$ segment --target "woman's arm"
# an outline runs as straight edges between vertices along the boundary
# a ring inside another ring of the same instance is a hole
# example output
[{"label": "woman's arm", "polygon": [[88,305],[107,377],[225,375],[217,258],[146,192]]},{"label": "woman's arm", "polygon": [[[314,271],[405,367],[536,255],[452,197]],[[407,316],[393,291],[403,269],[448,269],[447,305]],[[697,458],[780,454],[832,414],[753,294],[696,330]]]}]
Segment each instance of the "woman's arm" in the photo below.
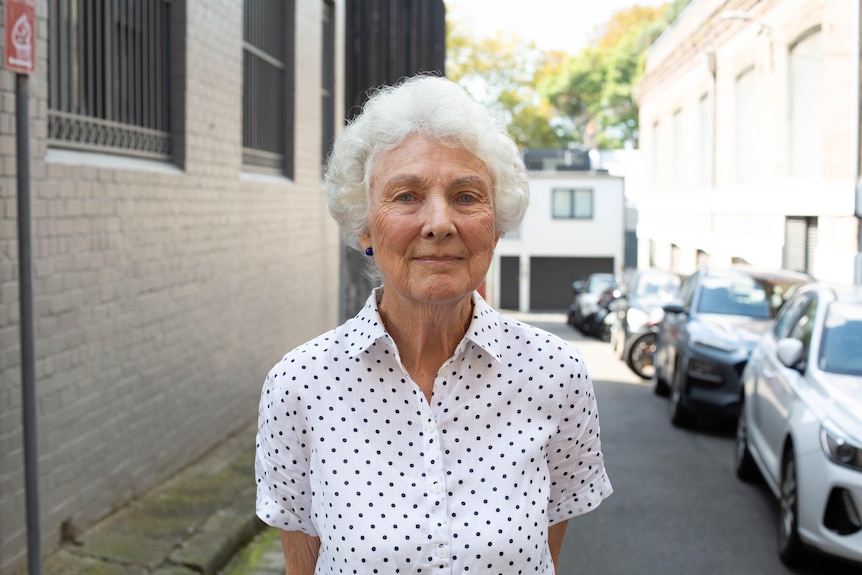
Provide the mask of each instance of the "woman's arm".
[{"label": "woman's arm", "polygon": [[286,575],[313,575],[317,560],[320,545],[320,541],[318,537],[313,537],[300,531],[289,531],[281,530],[281,536],[282,546],[285,559],[286,571]]},{"label": "woman's arm", "polygon": [[555,569],[555,573],[559,573],[558,562],[567,526],[568,521],[562,521],[549,527],[548,534],[548,540],[550,552],[552,557]]}]

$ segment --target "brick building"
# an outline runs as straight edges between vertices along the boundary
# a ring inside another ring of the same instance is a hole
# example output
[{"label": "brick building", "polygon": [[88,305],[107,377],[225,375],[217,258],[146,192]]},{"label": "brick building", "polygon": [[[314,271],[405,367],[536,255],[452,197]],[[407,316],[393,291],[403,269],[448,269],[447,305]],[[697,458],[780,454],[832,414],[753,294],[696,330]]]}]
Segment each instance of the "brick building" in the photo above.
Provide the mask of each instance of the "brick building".
[{"label": "brick building", "polygon": [[862,212],[856,189],[859,172],[859,106],[860,6],[857,0],[694,0],[678,19],[648,51],[645,76],[639,88],[641,146],[645,180],[638,202],[639,265],[664,267],[688,274],[700,263],[727,264],[744,261],[757,265],[804,270],[819,278],[844,282],[862,281],[859,254],[859,216]]},{"label": "brick building", "polygon": [[[36,72],[29,80],[35,363],[42,546],[45,555],[58,547],[64,534],[81,530],[171,475],[256,419],[260,388],[267,371],[290,348],[336,325],[349,311],[357,280],[326,208],[321,182],[322,168],[332,140],[351,111],[365,99],[367,89],[424,70],[442,70],[446,50],[443,0],[148,0],[137,2],[39,0],[36,4]],[[22,568],[26,560],[25,502],[16,214],[15,73],[0,69],[0,448],[0,574]]]}]

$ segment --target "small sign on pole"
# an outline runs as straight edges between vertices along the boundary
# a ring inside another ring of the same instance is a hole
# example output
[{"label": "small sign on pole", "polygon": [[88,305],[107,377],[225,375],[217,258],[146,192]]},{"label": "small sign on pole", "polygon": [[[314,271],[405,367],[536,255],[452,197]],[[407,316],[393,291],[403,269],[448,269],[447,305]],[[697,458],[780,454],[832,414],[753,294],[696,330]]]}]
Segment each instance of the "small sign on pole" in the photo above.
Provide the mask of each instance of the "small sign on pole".
[{"label": "small sign on pole", "polygon": [[31,74],[35,72],[35,0],[5,0],[5,39],[4,64],[7,69],[22,74]]}]

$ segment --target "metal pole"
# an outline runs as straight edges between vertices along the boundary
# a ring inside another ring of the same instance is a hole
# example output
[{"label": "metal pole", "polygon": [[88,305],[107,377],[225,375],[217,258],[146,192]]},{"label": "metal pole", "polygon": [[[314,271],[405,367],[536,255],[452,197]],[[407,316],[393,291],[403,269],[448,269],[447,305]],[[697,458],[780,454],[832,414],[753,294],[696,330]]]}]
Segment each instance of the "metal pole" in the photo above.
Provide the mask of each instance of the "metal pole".
[{"label": "metal pole", "polygon": [[27,540],[28,554],[28,575],[41,575],[42,568],[39,501],[39,487],[34,343],[33,314],[30,185],[29,115],[29,96],[28,75],[18,73],[16,96],[17,186],[19,269],[19,286],[21,350],[22,397],[25,469]]},{"label": "metal pole", "polygon": [[857,92],[856,125],[856,184],[855,213],[857,220],[857,252],[854,259],[854,284],[862,284],[862,0],[857,3],[855,16],[857,24],[856,53],[857,58],[856,75]]}]

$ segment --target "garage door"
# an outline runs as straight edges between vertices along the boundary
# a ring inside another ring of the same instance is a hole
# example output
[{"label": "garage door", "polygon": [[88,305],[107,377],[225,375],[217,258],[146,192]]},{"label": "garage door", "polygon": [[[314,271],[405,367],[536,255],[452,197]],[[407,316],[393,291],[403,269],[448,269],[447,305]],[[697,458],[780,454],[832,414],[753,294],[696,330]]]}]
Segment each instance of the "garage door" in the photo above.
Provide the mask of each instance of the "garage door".
[{"label": "garage door", "polygon": [[584,258],[554,257],[535,257],[530,259],[530,311],[566,311],[573,300],[572,282],[585,278],[592,273],[614,273],[614,259],[610,257]]}]

